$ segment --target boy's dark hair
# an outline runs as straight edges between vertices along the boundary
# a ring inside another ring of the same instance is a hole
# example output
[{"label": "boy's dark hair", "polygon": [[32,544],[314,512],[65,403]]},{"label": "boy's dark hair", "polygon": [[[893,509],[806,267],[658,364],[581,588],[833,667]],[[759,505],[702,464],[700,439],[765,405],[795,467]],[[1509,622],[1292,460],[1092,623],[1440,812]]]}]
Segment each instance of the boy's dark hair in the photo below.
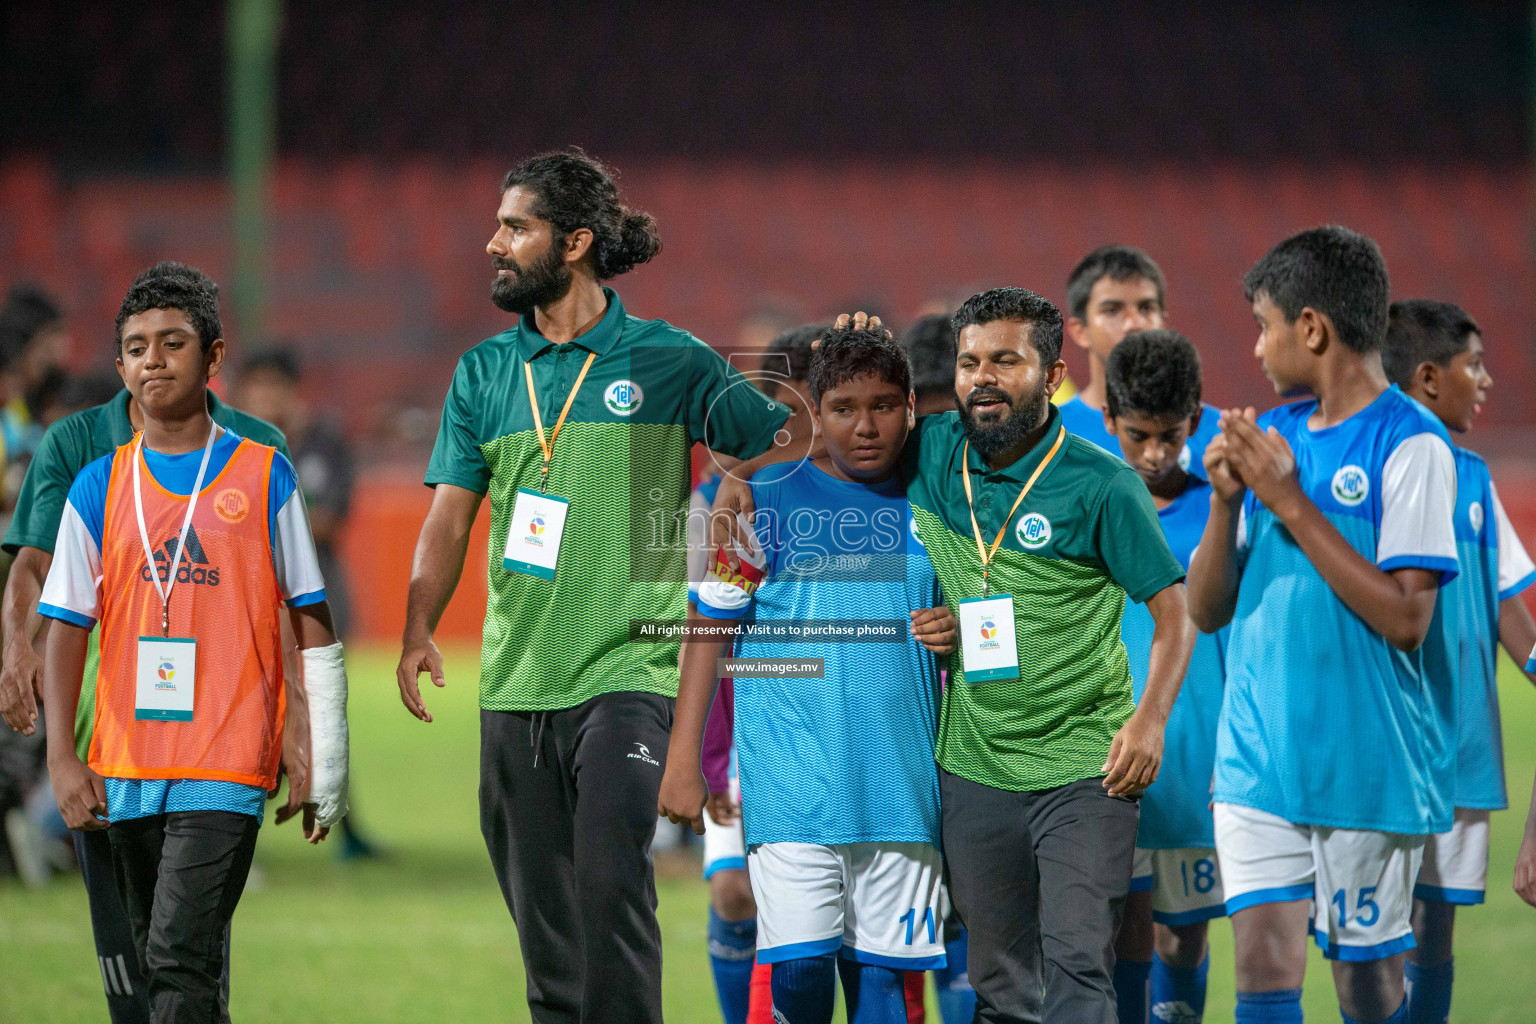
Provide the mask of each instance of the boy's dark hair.
[{"label": "boy's dark hair", "polygon": [[983,325],[997,321],[1014,321],[1028,324],[1030,341],[1040,354],[1042,368],[1047,368],[1060,358],[1063,334],[1063,320],[1060,310],[1051,302],[1035,292],[1016,287],[1002,287],[981,292],[967,299],[950,320],[956,340],[967,326]]},{"label": "boy's dark hair", "polygon": [[762,384],[776,386],[781,385],[786,374],[788,380],[805,381],[809,379],[814,343],[830,329],[828,323],[802,325],[786,330],[775,337],[764,350],[763,371],[774,376],[761,380]]},{"label": "boy's dark hair", "polygon": [[901,342],[912,365],[914,391],[919,400],[933,394],[952,395],[954,390],[956,349],[955,334],[949,315],[933,314],[921,318],[902,335]]},{"label": "boy's dark hair", "polygon": [[295,349],[285,346],[264,350],[246,359],[242,366],[241,376],[262,372],[269,372],[277,374],[292,384],[297,385],[301,379],[301,361]]},{"label": "boy's dark hair", "polygon": [[1383,368],[1389,381],[1407,391],[1417,367],[1426,362],[1445,368],[1452,359],[1467,350],[1470,334],[1481,333],[1477,324],[1463,309],[1451,303],[1422,299],[1408,299],[1392,303],[1389,308],[1386,341],[1382,351]]},{"label": "boy's dark hair", "polygon": [[20,283],[9,290],[0,309],[0,367],[4,367],[20,356],[41,329],[62,319],[62,311],[50,295],[38,286]]},{"label": "boy's dark hair", "polygon": [[1111,244],[1096,249],[1083,258],[1070,274],[1067,283],[1067,301],[1071,316],[1080,320],[1086,318],[1088,304],[1094,285],[1105,276],[1117,282],[1141,277],[1155,284],[1159,306],[1165,305],[1165,281],[1163,273],[1154,260],[1142,249],[1120,244]]},{"label": "boy's dark hair", "polygon": [[1187,337],[1173,330],[1154,329],[1129,333],[1114,349],[1107,360],[1106,407],[1113,418],[1130,411],[1158,419],[1170,417],[1186,419],[1201,407],[1202,378],[1200,358],[1195,347]]},{"label": "boy's dark hair", "polygon": [[1390,282],[1380,247],[1369,237],[1342,226],[1329,225],[1298,233],[1275,246],[1251,268],[1245,277],[1245,293],[1250,302],[1262,293],[1279,309],[1291,324],[1307,306],[1330,318],[1343,344],[1352,351],[1366,353],[1380,350],[1385,342]]},{"label": "boy's dark hair", "polygon": [[223,336],[218,305],[218,285],[199,270],[174,261],[163,261],[141,272],[130,285],[115,320],[116,345],[121,349],[123,324],[131,317],[155,309],[175,309],[182,312],[198,335],[204,352],[208,351],[213,341]]},{"label": "boy's dark hair", "polygon": [[655,219],[648,213],[633,211],[619,203],[614,171],[574,147],[564,151],[543,153],[528,158],[507,173],[502,182],[502,193],[517,185],[529,189],[537,198],[534,214],[552,224],[558,233],[555,245],[572,232],[585,226],[594,234],[591,250],[595,275],[600,281],[621,275],[659,254],[661,245]]},{"label": "boy's dark hair", "polygon": [[905,351],[882,330],[834,329],[826,332],[810,359],[809,378],[810,398],[818,407],[824,393],[859,376],[872,375],[899,388],[905,396],[913,389],[911,368]]}]

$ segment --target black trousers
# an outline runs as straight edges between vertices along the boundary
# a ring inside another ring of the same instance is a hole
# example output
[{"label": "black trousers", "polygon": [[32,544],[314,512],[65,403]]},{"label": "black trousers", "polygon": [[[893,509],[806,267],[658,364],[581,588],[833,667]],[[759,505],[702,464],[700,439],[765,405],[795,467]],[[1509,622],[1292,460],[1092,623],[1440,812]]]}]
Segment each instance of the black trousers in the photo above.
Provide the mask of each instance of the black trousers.
[{"label": "black trousers", "polygon": [[943,843],[953,903],[969,934],[968,974],[978,998],[977,1021],[1000,1024],[1116,1024],[1117,1014],[1113,987],[1114,943],[1132,871],[1139,807],[1136,799],[1110,796],[1096,777],[1047,790],[1014,793],[976,783],[940,770]]},{"label": "black trousers", "polygon": [[150,1018],[147,995],[132,931],[117,888],[113,870],[110,840],[105,830],[70,832],[87,892],[96,951],[112,1024],[149,1024]]},{"label": "black trousers", "polygon": [[224,978],[230,922],[246,883],[260,825],[256,816],[220,811],[193,811],[163,814],[113,823],[106,831],[111,845],[114,878],[129,922],[153,1024],[221,1024],[228,1021]]},{"label": "black trousers", "polygon": [[656,695],[630,692],[602,695],[571,709],[549,712],[481,712],[481,826],[491,860],[516,925],[527,978],[527,993],[533,1024],[661,1024],[661,946],[651,846],[657,820],[656,805],[673,714],[673,700]]}]

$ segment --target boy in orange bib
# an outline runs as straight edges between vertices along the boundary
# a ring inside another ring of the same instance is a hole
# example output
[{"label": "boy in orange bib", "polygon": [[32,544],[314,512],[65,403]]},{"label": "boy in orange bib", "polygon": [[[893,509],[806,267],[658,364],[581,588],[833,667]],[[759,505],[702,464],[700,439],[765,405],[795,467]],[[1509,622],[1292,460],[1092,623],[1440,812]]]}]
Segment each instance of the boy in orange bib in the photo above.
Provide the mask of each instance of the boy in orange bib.
[{"label": "boy in orange bib", "polygon": [[299,647],[311,710],[312,801],[303,814],[306,838],[317,844],[344,812],[347,764],[346,679],[301,494],[290,462],[277,451],[216,426],[207,412],[207,388],[225,356],[214,286],[204,275],[177,264],[159,264],[136,278],[117,317],[118,370],[143,412],[144,430],[128,443],[86,467],[71,486],[39,612],[55,621],[49,632],[44,682],[45,711],[55,721],[74,721],[89,629],[101,620],[101,654],[94,727],[86,765],[65,732],[49,736],[49,768],[62,815],[72,829],[108,829],[116,885],[127,912],[155,1024],[229,1020],[219,994],[228,926],[246,881],[267,792],[276,784],[285,710],[279,617],[286,602]]}]

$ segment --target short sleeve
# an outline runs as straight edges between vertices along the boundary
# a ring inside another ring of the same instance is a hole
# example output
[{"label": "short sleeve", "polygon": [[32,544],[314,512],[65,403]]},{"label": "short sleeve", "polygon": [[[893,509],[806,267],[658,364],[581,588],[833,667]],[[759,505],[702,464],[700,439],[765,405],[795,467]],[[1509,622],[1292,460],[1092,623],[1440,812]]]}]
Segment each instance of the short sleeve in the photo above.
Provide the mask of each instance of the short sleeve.
[{"label": "short sleeve", "polygon": [[1143,603],[1162,590],[1182,580],[1186,573],[1169,548],[1150,494],[1138,475],[1127,467],[1116,471],[1107,483],[1097,511],[1093,531],[1094,550],[1111,577],[1134,602]]},{"label": "short sleeve", "polygon": [[49,426],[28,466],[17,501],[14,515],[4,536],[3,550],[14,555],[23,546],[53,552],[68,495],[75,478],[88,460],[89,451],[79,434],[90,431],[87,423],[71,417]]},{"label": "short sleeve", "polygon": [[286,458],[274,454],[269,493],[269,519],[274,567],[280,593],[290,607],[302,607],[326,600],[324,584],[302,493],[298,488],[296,473]]},{"label": "short sleeve", "polygon": [[1428,432],[1408,437],[1393,450],[1382,470],[1381,518],[1376,556],[1377,567],[1388,572],[1403,568],[1418,568],[1440,572],[1442,586],[1459,574],[1453,521],[1456,498],[1456,475],[1454,457],[1446,440]]},{"label": "short sleeve", "polygon": [[1536,567],[1516,532],[1498,496],[1496,488],[1490,485],[1498,549],[1498,597],[1501,602],[1521,593],[1536,582]]},{"label": "short sleeve", "polygon": [[60,518],[57,535],[52,545],[53,558],[38,606],[38,614],[84,628],[91,628],[100,617],[101,605],[102,558],[101,553],[106,497],[111,461],[109,456],[86,467],[70,487]]},{"label": "short sleeve", "polygon": [[703,443],[713,450],[742,459],[753,459],[768,449],[775,435],[788,419],[789,407],[768,397],[716,352],[704,343],[695,341],[690,351],[687,413],[690,441]]},{"label": "short sleeve", "polygon": [[482,495],[487,494],[492,473],[480,449],[476,410],[476,389],[467,355],[460,360],[443,406],[440,425],[425,480],[427,487],[445,483],[474,491]]}]

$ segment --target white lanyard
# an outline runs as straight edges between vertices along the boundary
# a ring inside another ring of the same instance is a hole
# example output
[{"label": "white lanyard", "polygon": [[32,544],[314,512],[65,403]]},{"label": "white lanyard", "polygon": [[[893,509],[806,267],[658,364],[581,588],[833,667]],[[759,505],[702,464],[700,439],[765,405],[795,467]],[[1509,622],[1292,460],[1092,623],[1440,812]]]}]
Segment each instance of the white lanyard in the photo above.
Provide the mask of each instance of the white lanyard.
[{"label": "white lanyard", "polygon": [[143,431],[137,438],[133,454],[133,474],[135,505],[139,532],[146,557],[150,579],[162,600],[162,634],[168,637],[168,622],[169,604],[184,546],[215,440],[220,428],[216,424],[212,424],[192,490],[183,524],[179,536],[175,555],[169,562],[167,582],[162,586],[156,567],[152,547],[148,536],[143,507],[139,464],[142,457]]}]

